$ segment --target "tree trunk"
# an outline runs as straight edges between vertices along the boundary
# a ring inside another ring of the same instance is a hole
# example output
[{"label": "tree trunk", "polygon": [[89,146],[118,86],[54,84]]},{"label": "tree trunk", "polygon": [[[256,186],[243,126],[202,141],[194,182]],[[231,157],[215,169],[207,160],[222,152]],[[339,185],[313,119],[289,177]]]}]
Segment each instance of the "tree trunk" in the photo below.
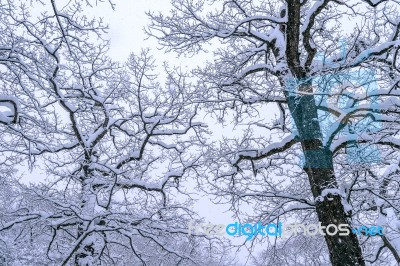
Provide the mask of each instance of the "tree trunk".
[{"label": "tree trunk", "polygon": [[[93,264],[89,261],[92,261],[96,254],[96,251],[94,247],[93,236],[90,236],[83,241],[79,246],[79,250],[75,256],[75,266],[89,266]],[[82,201],[81,206],[83,214],[89,217],[93,215],[95,206],[96,199],[94,194],[93,194],[91,185],[84,181],[83,182],[82,197]],[[88,225],[88,221],[81,221],[78,226],[77,239],[78,239],[82,236]]]},{"label": "tree trunk", "polygon": [[[288,101],[289,109],[296,125],[304,154],[304,169],[308,175],[313,195],[316,200],[316,209],[319,220],[323,227],[332,224],[337,226],[340,224],[350,224],[349,215],[345,212],[340,195],[329,194],[320,201],[321,192],[325,189],[331,188],[338,189],[333,167],[333,156],[329,149],[323,146],[322,140],[323,138],[319,122],[312,86],[312,80],[307,78],[307,71],[301,64],[299,46],[300,48],[301,5],[300,0],[287,0],[287,26],[284,33],[286,37],[286,58],[293,80],[285,80],[286,85],[289,92],[286,95]],[[358,240],[355,234],[351,233],[347,236],[331,235],[326,234],[325,237],[330,255],[330,260],[333,266],[346,266],[365,265]],[[308,51],[307,62],[314,57],[316,50]]]},{"label": "tree trunk", "polygon": [[[330,150],[322,145],[322,137],[314,96],[310,95],[312,93],[311,81],[307,81],[306,84],[300,85],[300,93],[311,93],[306,95],[288,96],[289,108],[296,125],[304,154],[304,169],[308,175],[313,195],[316,201],[316,209],[319,220],[323,227],[332,224],[337,226],[340,224],[350,224],[350,215],[346,213],[340,195],[329,193],[322,199],[321,194],[324,189],[338,189],[333,167],[333,156]],[[326,234],[325,237],[330,255],[330,259],[333,266],[346,266],[365,265],[362,255],[361,249],[356,235],[352,233],[346,236],[339,236],[339,234],[331,235]]]}]

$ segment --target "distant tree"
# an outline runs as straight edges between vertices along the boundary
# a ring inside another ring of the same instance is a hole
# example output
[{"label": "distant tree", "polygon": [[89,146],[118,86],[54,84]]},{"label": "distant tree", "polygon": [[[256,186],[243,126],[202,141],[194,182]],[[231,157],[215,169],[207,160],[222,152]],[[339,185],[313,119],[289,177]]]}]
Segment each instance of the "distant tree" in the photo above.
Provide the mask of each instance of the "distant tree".
[{"label": "distant tree", "polygon": [[213,164],[209,183],[213,193],[230,201],[235,212],[249,221],[271,222],[296,220],[304,222],[320,222],[325,226],[329,224],[349,224],[353,226],[364,224],[387,226],[388,232],[382,237],[325,235],[325,239],[332,265],[364,265],[368,262],[386,266],[399,261],[399,207],[399,81],[399,56],[400,38],[399,1],[337,0],[308,1],[292,0],[255,1],[241,0],[201,1],[175,0],[170,15],[149,13],[152,22],[148,28],[148,34],[156,38],[169,51],[191,54],[203,54],[207,49],[214,48],[213,61],[193,72],[201,79],[198,85],[204,89],[202,102],[226,124],[233,124],[237,129],[244,128],[244,135],[236,138],[228,137],[219,145],[211,146],[206,155]]}]

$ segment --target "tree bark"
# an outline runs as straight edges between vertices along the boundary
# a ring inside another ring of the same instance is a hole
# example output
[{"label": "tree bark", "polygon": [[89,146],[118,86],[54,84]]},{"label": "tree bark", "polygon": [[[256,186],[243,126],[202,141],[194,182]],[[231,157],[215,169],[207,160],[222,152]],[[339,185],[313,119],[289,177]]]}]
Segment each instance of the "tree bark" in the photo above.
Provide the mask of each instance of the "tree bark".
[{"label": "tree bark", "polygon": [[[337,226],[340,224],[347,224],[351,225],[350,219],[350,215],[346,212],[342,203],[342,199],[340,195],[329,193],[322,199],[321,194],[324,189],[338,189],[333,167],[333,156],[329,148],[323,146],[322,139],[322,135],[318,119],[317,109],[313,95],[307,94],[308,95],[289,96],[288,101],[290,110],[298,131],[298,135],[301,143],[304,154],[304,169],[308,176],[312,192],[316,202],[316,209],[319,220],[322,226],[333,224]],[[348,236],[330,235],[326,234],[325,237],[330,255],[330,259],[333,266],[346,266],[365,265],[362,255],[361,249],[356,235],[351,232]],[[311,81],[307,81],[305,85],[300,85],[300,94],[306,92],[312,94]]]},{"label": "tree bark", "polygon": [[[90,184],[87,183],[88,178],[82,182],[82,198],[81,207],[84,214],[91,217],[94,213],[95,204],[96,200],[95,195],[91,192],[92,188]],[[75,266],[90,266],[90,264],[81,262],[84,260],[88,260],[88,258],[93,258],[96,254],[96,250],[95,250],[93,241],[91,240],[87,241],[86,239],[81,243],[79,245],[79,250],[75,256]],[[85,221],[80,221],[78,225],[77,239],[79,239],[83,234],[88,225],[89,222]],[[88,168],[84,167],[85,171]]]},{"label": "tree bark", "polygon": [[[312,192],[316,202],[316,210],[319,220],[323,226],[345,224],[351,225],[350,220],[350,215],[346,212],[342,203],[341,196],[336,194],[328,194],[321,200],[321,192],[325,189],[331,188],[338,189],[333,167],[333,155],[329,148],[325,147],[322,142],[323,138],[318,118],[317,108],[313,94],[312,81],[307,75],[306,70],[301,66],[299,48],[300,44],[301,8],[300,0],[287,0],[287,6],[288,20],[285,34],[286,38],[286,55],[287,61],[293,80],[286,80],[287,93],[286,95],[290,111],[298,131],[298,136],[301,143],[304,156],[304,169],[308,176]],[[348,236],[331,235],[325,234],[325,238],[330,254],[330,260],[333,266],[364,266],[365,264],[359,243],[356,235],[350,232]]]}]

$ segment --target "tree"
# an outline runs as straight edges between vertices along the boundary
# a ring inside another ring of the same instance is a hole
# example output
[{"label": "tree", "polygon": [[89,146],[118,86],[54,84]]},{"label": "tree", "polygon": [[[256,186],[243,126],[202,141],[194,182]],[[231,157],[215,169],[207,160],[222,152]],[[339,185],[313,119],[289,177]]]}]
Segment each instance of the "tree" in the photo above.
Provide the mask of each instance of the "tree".
[{"label": "tree", "polygon": [[[193,72],[202,79],[198,85],[204,88],[202,101],[224,121],[231,115],[235,117],[230,122],[238,126],[245,124],[247,128],[243,137],[227,139],[218,150],[208,151],[207,155],[215,164],[209,184],[217,195],[231,198],[233,210],[247,212],[244,206],[253,206],[255,214],[247,219],[254,221],[273,222],[290,217],[305,221],[319,221],[325,226],[331,224],[355,224],[366,222],[398,221],[399,215],[396,199],[398,176],[398,119],[400,23],[398,19],[399,1],[359,0],[349,1],[333,0],[311,1],[306,0],[266,1],[227,0],[215,1],[198,1],[179,0],[171,2],[174,7],[170,16],[148,13],[152,20],[147,33],[156,38],[169,51],[191,54],[205,52],[207,45],[219,39],[221,45],[214,52],[214,62]],[[390,239],[373,240],[372,248],[366,248],[363,256],[359,240],[354,233],[347,236],[324,235],[332,265],[365,265],[365,261],[388,263],[387,256],[399,262],[394,236]],[[388,180],[380,171],[389,164],[396,171]],[[277,119],[267,120],[266,106],[279,115]],[[398,227],[391,234],[398,236]],[[388,253],[381,255],[386,246]],[[374,81],[378,88],[373,88]]]},{"label": "tree", "polygon": [[52,0],[49,4],[31,3],[44,10],[38,15],[29,14],[30,5],[8,1],[0,6],[2,26],[7,24],[7,30],[2,31],[1,92],[0,104],[7,103],[10,110],[2,112],[0,142],[1,165],[7,169],[27,163],[31,170],[47,175],[39,183],[29,184],[17,181],[18,174],[10,172],[1,176],[4,181],[0,193],[0,224],[1,240],[0,258],[3,262],[24,265],[197,265],[205,263],[212,265],[229,265],[230,261],[218,263],[218,257],[225,253],[219,239],[194,234],[188,235],[187,222],[197,217],[190,207],[192,198],[185,191],[184,181],[197,166],[198,158],[185,150],[195,149],[200,143],[199,138],[205,131],[204,124],[195,121],[196,106],[191,104],[191,99],[196,92],[188,88],[183,73],[177,73],[166,66],[167,80],[163,85],[156,80],[155,62],[146,49],[139,55],[131,55],[127,63],[122,65],[107,57],[109,42],[103,39],[102,32],[107,29],[100,20],[87,18],[83,12],[85,5],[80,1],[71,1],[61,8]]}]

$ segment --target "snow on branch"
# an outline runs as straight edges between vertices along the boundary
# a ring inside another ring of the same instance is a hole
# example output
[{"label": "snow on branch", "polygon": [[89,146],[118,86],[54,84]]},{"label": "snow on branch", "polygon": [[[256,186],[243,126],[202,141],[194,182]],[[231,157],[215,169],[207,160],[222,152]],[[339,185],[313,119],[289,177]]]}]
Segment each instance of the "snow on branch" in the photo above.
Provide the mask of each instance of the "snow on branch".
[{"label": "snow on branch", "polygon": [[18,99],[16,97],[0,95],[0,107],[6,108],[8,110],[2,110],[0,109],[0,123],[7,125],[8,124],[12,123],[16,124],[18,120],[18,116],[20,112],[20,108]]}]

